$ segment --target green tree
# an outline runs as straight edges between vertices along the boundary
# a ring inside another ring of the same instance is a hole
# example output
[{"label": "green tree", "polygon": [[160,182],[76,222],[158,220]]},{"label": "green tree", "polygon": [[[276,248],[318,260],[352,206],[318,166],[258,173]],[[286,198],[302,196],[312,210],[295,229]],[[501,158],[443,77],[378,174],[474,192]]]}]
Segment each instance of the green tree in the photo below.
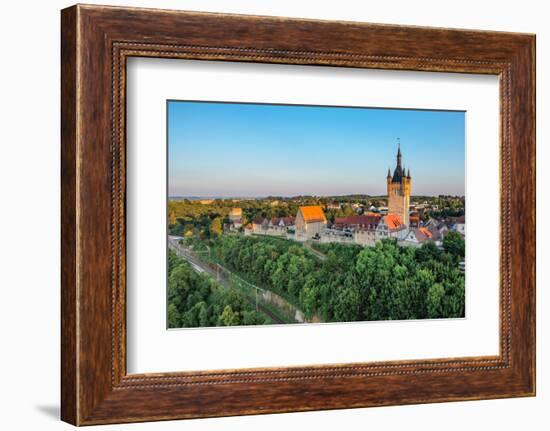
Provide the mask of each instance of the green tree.
[{"label": "green tree", "polygon": [[178,328],[181,326],[180,323],[180,315],[178,310],[175,304],[173,303],[169,303],[167,312],[168,318],[168,327],[171,328]]},{"label": "green tree", "polygon": [[464,258],[465,254],[465,242],[461,235],[457,232],[452,231],[448,232],[443,241],[443,247],[446,252],[458,258]]},{"label": "green tree", "polygon": [[348,285],[346,286],[341,286],[336,295],[333,311],[335,321],[345,322],[358,320],[358,316],[360,309],[360,293],[357,285]]},{"label": "green tree", "polygon": [[220,325],[227,326],[232,326],[239,325],[240,321],[238,312],[233,311],[231,305],[226,305],[222,313],[219,318],[218,322]]},{"label": "green tree", "polygon": [[216,235],[220,235],[222,232],[222,221],[221,217],[216,217],[212,222],[210,228],[210,230],[211,234]]},{"label": "green tree", "polygon": [[198,323],[200,327],[205,327],[209,326],[209,318],[208,307],[206,303],[207,302],[202,301],[198,303],[197,302],[196,307],[198,307]]},{"label": "green tree", "polygon": [[455,318],[464,317],[465,313],[465,288],[464,277],[460,274],[451,279],[444,280],[446,284],[445,289],[446,293],[443,299],[443,309],[441,317]]},{"label": "green tree", "polygon": [[177,223],[176,214],[174,210],[170,210],[169,213],[169,225],[175,225]]},{"label": "green tree", "polygon": [[319,287],[319,282],[313,274],[309,274],[307,278],[303,288],[300,293],[299,302],[305,315],[306,319],[311,319],[317,312],[319,301],[320,290]]},{"label": "green tree", "polygon": [[426,242],[420,247],[416,249],[416,258],[420,263],[424,263],[433,260],[439,260],[441,252],[437,247],[433,241]]},{"label": "green tree", "polygon": [[443,299],[445,295],[445,291],[442,285],[437,282],[429,287],[427,295],[427,317],[430,318],[447,317],[443,315],[443,305],[444,307]]},{"label": "green tree", "polygon": [[427,316],[427,305],[426,300],[429,288],[435,283],[435,278],[432,272],[428,269],[419,269],[414,276],[410,285],[406,292],[406,299],[409,311],[408,315],[410,319],[425,319]]}]

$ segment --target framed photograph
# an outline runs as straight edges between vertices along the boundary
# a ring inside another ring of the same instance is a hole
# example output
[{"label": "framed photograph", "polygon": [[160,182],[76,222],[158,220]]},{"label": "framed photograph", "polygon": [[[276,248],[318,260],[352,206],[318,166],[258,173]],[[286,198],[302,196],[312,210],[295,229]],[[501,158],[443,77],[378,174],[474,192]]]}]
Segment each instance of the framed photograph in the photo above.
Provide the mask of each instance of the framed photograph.
[{"label": "framed photograph", "polygon": [[535,35],[80,5],[62,11],[62,386],[61,419],[76,425],[97,424],[529,396],[535,395]]}]

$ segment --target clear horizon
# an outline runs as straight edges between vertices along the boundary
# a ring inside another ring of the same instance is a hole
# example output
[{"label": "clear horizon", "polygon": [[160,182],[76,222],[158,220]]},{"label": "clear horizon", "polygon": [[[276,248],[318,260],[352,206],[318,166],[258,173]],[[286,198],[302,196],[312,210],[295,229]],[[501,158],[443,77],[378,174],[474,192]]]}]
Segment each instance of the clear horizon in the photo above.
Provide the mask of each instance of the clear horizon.
[{"label": "clear horizon", "polygon": [[[336,195],[275,195],[253,196],[226,196],[204,195],[169,195],[167,199],[173,199],[177,198],[184,199],[215,199],[213,200],[222,199],[222,200],[229,199],[245,199],[249,200],[254,199],[281,198],[285,199],[301,197],[328,198],[343,198],[358,195],[366,196],[376,198],[384,197],[387,195],[385,194],[378,195],[359,193],[348,193],[350,194]],[[439,195],[411,195],[411,198],[420,197],[438,197]],[[466,197],[463,195],[440,194],[441,196],[462,197]]]},{"label": "clear horizon", "polygon": [[465,196],[465,113],[461,111],[432,111],[424,110],[255,104],[212,102],[169,101],[167,105],[168,115],[168,197],[236,198],[293,197],[302,195],[317,196],[342,196],[355,194],[381,196],[386,195],[386,178],[388,167],[393,172],[396,163],[397,141],[400,138],[403,166],[411,171],[413,196],[433,196],[442,195]]}]

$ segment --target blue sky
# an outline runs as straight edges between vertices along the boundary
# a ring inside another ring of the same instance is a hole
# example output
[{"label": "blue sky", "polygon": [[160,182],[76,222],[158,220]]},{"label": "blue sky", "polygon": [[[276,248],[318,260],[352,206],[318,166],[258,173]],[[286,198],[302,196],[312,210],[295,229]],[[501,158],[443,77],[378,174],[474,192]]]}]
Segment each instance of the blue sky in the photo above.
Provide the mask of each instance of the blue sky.
[{"label": "blue sky", "polygon": [[309,106],[168,101],[168,196],[243,197],[313,195],[339,195],[356,193],[376,195],[386,194],[386,177],[388,168],[394,169],[398,137],[400,141],[404,167],[411,170],[413,195],[464,194],[465,182],[465,112]]}]

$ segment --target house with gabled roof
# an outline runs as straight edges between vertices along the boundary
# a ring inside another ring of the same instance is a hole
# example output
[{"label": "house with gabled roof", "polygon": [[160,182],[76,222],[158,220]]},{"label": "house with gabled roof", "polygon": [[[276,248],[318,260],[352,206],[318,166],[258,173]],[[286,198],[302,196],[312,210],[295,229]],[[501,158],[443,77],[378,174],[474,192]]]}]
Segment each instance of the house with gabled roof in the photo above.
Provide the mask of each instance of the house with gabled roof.
[{"label": "house with gabled roof", "polygon": [[449,228],[446,223],[436,219],[430,218],[423,226],[430,231],[432,235],[431,239],[437,243],[440,243],[448,232]]},{"label": "house with gabled roof", "polygon": [[228,217],[231,222],[234,222],[242,219],[242,217],[243,213],[242,208],[234,207],[229,210]]},{"label": "house with gabled roof", "polygon": [[403,222],[400,216],[395,214],[390,214],[383,216],[378,224],[376,231],[377,240],[388,239],[388,238],[403,239],[407,235],[408,229],[407,225]]},{"label": "house with gabled roof", "polygon": [[428,241],[434,241],[434,236],[432,232],[426,227],[422,227],[418,228],[413,228],[409,230],[405,238],[398,242],[399,245],[405,246],[409,246],[418,247]]},{"label": "house with gabled roof", "polygon": [[275,217],[270,219],[268,224],[267,231],[267,235],[286,235],[289,227],[292,227],[294,224],[294,217],[289,216],[287,217]]},{"label": "house with gabled roof", "polygon": [[356,215],[344,217],[336,217],[331,225],[331,229],[327,229],[325,232],[340,240],[339,242],[344,242],[339,239],[343,238],[347,240],[347,238],[358,244],[365,246],[373,246],[377,240],[376,235],[376,230],[382,215],[377,213],[368,212],[362,215]]},{"label": "house with gabled roof", "polygon": [[416,228],[420,226],[420,217],[418,212],[414,211],[413,211],[409,213],[409,227],[414,228]]},{"label": "house with gabled roof", "polygon": [[253,223],[248,223],[244,228],[244,235],[247,236],[252,235],[254,232]]},{"label": "house with gabled roof", "polygon": [[253,220],[252,225],[253,233],[260,234],[265,234],[268,228],[269,220],[263,217],[259,216],[258,216]]},{"label": "house with gabled roof", "polygon": [[311,239],[315,237],[319,238],[321,234],[327,226],[327,219],[321,206],[315,205],[309,206],[300,206],[297,213],[295,221],[295,225],[296,239],[302,241]]},{"label": "house with gabled roof", "polygon": [[356,215],[344,217],[336,217],[332,226],[332,228],[337,229],[343,229],[347,228],[351,229],[364,228],[376,228],[382,216],[381,214],[368,212],[362,215]]},{"label": "house with gabled roof", "polygon": [[451,226],[451,229],[459,233],[464,237],[466,232],[465,231],[466,227],[465,222],[465,217],[464,215],[455,219],[454,218],[454,222]]}]

